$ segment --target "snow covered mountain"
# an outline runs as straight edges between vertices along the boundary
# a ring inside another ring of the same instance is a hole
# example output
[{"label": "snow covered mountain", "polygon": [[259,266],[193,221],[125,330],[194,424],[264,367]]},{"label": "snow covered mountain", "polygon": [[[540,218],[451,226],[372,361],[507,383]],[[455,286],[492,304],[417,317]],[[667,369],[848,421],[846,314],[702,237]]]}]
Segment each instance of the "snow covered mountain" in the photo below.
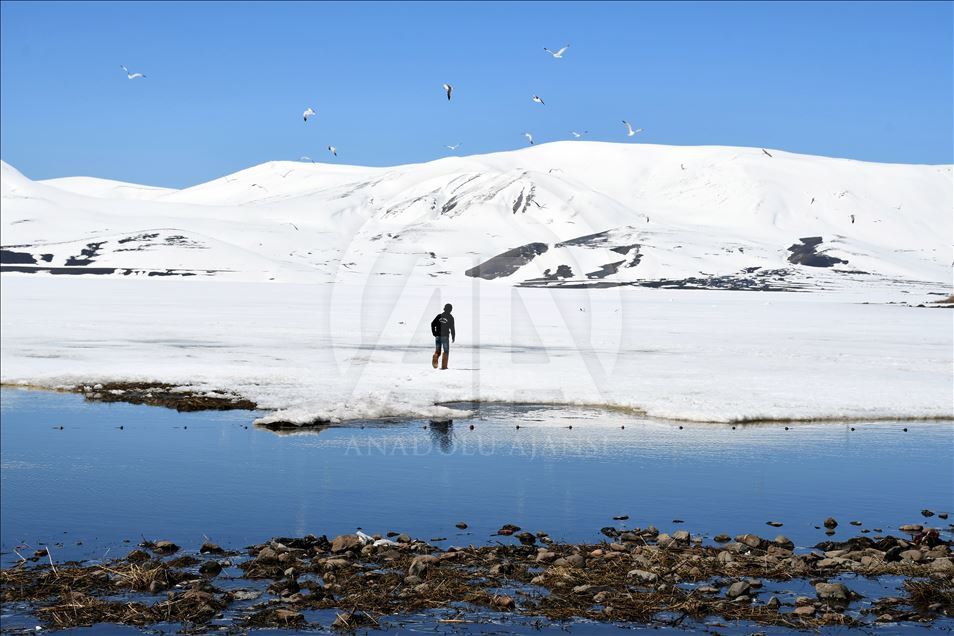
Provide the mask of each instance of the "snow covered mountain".
[{"label": "snow covered mountain", "polygon": [[271,162],[180,191],[85,177],[32,181],[7,164],[2,163],[2,272],[112,276],[193,276],[253,281],[360,282],[379,276],[422,277],[426,280],[534,287],[597,287],[626,286],[776,290],[824,288],[873,284],[951,288],[952,166],[879,164],[733,147],[678,147],[576,141],[553,143],[513,151],[387,168],[374,168],[293,162]]}]

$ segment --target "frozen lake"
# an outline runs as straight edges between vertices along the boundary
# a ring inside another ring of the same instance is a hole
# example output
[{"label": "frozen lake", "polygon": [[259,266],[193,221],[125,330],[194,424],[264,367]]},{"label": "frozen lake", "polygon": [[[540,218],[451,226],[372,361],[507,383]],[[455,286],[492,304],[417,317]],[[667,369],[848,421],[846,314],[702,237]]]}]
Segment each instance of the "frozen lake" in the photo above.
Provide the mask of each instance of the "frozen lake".
[{"label": "frozen lake", "polygon": [[[123,555],[144,537],[169,539],[195,550],[205,537],[235,549],[277,535],[328,534],[398,531],[426,539],[447,538],[437,545],[491,543],[503,523],[549,532],[557,541],[596,541],[603,526],[656,526],[662,531],[685,529],[707,536],[753,532],[771,538],[782,533],[802,547],[827,539],[820,523],[831,515],[840,521],[835,538],[896,532],[900,524],[922,521],[920,510],[949,511],[954,505],[954,426],[951,422],[770,425],[678,425],[582,408],[563,409],[483,405],[477,418],[446,423],[422,421],[359,423],[284,436],[250,424],[257,414],[246,411],[182,414],[156,407],[87,403],[78,395],[7,389],[2,390],[2,550],[5,564],[15,559],[16,545],[49,545],[57,560]],[[777,529],[766,525],[768,520],[785,524]]]}]

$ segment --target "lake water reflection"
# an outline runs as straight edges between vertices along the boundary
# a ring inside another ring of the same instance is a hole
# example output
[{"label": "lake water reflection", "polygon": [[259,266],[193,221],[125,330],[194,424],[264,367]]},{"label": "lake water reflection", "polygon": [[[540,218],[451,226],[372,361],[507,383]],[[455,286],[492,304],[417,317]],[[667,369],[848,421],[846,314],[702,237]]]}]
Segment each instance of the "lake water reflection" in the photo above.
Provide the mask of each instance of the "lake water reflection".
[{"label": "lake water reflection", "polygon": [[[600,528],[655,525],[666,532],[681,528],[704,534],[755,532],[771,538],[781,532],[803,547],[825,539],[821,522],[830,515],[840,520],[836,538],[878,528],[891,533],[902,523],[922,522],[921,509],[944,511],[954,508],[954,426],[950,422],[735,426],[662,423],[584,408],[563,409],[485,405],[474,419],[452,422],[366,422],[316,431],[279,434],[250,425],[255,414],[241,412],[181,414],[156,407],[87,403],[76,395],[3,389],[0,416],[0,481],[3,560],[9,564],[16,544],[51,545],[56,558],[98,558],[108,551],[123,554],[142,537],[167,538],[193,550],[207,536],[221,545],[238,548],[277,535],[340,534],[360,527],[370,533],[394,530],[427,539],[445,537],[444,545],[492,542],[503,522],[549,532],[555,540],[598,541]],[[785,524],[778,529],[766,526],[767,520]],[[454,526],[462,520],[470,527],[462,531]]]}]

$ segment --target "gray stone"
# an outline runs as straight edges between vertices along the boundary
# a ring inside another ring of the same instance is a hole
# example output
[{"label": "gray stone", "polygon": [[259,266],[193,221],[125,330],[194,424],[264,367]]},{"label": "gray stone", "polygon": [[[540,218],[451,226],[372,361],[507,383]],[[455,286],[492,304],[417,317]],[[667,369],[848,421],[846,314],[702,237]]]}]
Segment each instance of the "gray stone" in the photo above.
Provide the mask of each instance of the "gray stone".
[{"label": "gray stone", "polygon": [[431,555],[419,555],[413,559],[409,567],[408,574],[411,576],[423,576],[432,566],[436,566],[439,562],[438,557]]},{"label": "gray stone", "polygon": [[645,583],[654,583],[658,581],[658,575],[654,573],[639,569],[635,569],[628,572],[628,576],[636,578]]},{"label": "gray stone", "polygon": [[851,591],[844,585],[840,583],[826,583],[822,582],[815,585],[815,590],[817,597],[821,600],[841,604],[847,604],[851,599]]},{"label": "gray stone", "polygon": [[740,596],[747,595],[751,588],[749,581],[737,581],[729,586],[725,595],[729,598],[735,598]]}]

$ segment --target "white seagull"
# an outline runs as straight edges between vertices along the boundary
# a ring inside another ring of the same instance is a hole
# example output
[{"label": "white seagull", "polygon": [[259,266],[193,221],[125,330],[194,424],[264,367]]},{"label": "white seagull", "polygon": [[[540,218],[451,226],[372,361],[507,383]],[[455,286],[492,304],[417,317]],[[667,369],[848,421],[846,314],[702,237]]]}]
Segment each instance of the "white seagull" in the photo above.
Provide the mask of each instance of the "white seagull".
[{"label": "white seagull", "polygon": [[453,86],[445,82],[442,86],[447,95],[447,99],[450,100],[452,95],[453,90]]},{"label": "white seagull", "polygon": [[456,151],[462,144],[460,141],[458,144],[454,145],[446,145],[445,147],[452,151]]},{"label": "white seagull", "polygon": [[544,101],[538,96],[537,95],[533,95],[532,97],[532,101],[538,103],[545,105]]},{"label": "white seagull", "polygon": [[335,156],[337,156],[336,147],[330,145],[326,148]]},{"label": "white seagull", "polygon": [[638,133],[644,130],[640,128],[634,130],[629,122],[623,119],[622,122],[625,126],[627,130],[627,136],[631,137]]},{"label": "white seagull", "polygon": [[556,51],[552,51],[546,47],[544,47],[544,51],[550,54],[553,58],[558,59],[562,59],[565,52],[569,47],[569,45],[565,45],[565,46]]},{"label": "white seagull", "polygon": [[581,138],[583,134],[588,134],[588,131],[579,132],[575,131],[571,131],[570,134],[575,138]]},{"label": "white seagull", "polygon": [[130,73],[125,65],[121,65],[122,70],[127,73],[127,78],[131,80],[139,78],[147,78],[144,74],[138,72],[134,73]]},{"label": "white seagull", "polygon": [[317,114],[315,110],[313,108],[309,107],[303,112],[303,118],[305,122],[307,122],[309,117],[314,116]]},{"label": "white seagull", "polygon": [[525,133],[524,132],[524,136],[528,139],[530,145],[532,145],[534,144],[533,137],[529,132]]}]

